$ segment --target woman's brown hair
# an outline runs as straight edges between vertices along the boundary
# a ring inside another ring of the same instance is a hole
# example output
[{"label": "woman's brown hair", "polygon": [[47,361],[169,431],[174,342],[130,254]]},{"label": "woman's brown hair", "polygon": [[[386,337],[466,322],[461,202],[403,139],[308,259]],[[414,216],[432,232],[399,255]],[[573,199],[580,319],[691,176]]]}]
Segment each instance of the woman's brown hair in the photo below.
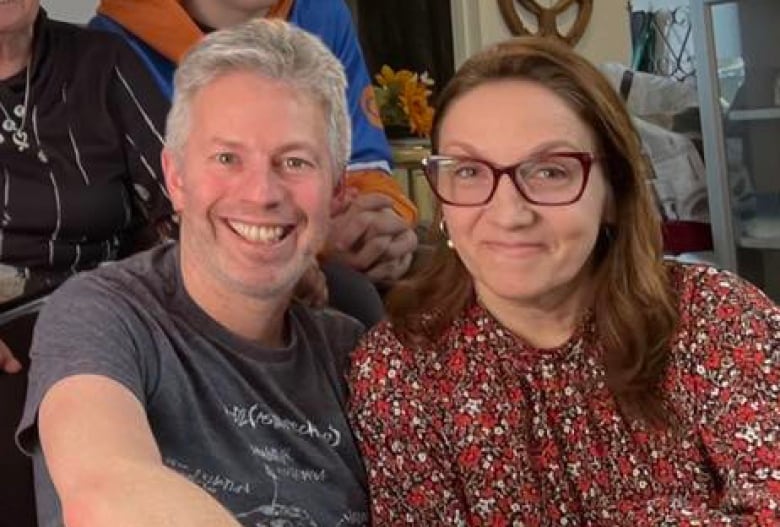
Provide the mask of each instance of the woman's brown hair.
[{"label": "woman's brown hair", "polygon": [[[605,176],[612,192],[615,223],[604,226],[594,254],[594,277],[599,303],[594,312],[599,340],[603,348],[608,385],[624,413],[655,425],[670,423],[664,412],[659,384],[666,367],[669,341],[678,321],[675,300],[663,262],[660,222],[649,186],[649,169],[641,150],[641,143],[623,103],[609,83],[597,69],[563,44],[541,37],[521,37],[504,42],[477,54],[464,63],[440,94],[432,132],[432,151],[438,152],[440,127],[453,101],[474,88],[489,82],[510,79],[536,82],[551,90],[570,106],[593,132],[599,143]],[[430,234],[435,247],[432,256],[406,279],[398,283],[388,296],[388,313],[398,337],[407,344],[433,344],[450,324],[474,298],[473,283],[456,252],[448,248],[443,234],[435,227]],[[434,222],[441,220],[441,206],[437,203]]]}]

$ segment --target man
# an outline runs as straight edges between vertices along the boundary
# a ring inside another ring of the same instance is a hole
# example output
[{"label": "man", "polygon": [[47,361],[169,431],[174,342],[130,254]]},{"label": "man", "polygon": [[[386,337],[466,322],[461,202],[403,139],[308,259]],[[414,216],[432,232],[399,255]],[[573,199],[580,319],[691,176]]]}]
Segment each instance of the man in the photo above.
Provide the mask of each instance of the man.
[{"label": "man", "polygon": [[102,0],[91,26],[116,32],[124,36],[152,71],[163,91],[170,95],[173,72],[182,55],[206,33],[257,17],[283,18],[320,37],[344,65],[348,78],[348,95],[353,135],[352,152],[346,181],[350,198],[342,209],[336,211],[327,252],[332,257],[363,273],[376,284],[384,286],[392,283],[407,271],[417,242],[413,229],[417,211],[390,174],[391,157],[374,99],[374,95],[348,8],[341,0]]},{"label": "man", "polygon": [[281,21],[255,21],[211,34],[184,59],[176,74],[173,104],[169,117],[162,165],[171,199],[180,218],[180,240],[73,279],[52,296],[40,316],[33,346],[28,399],[17,437],[20,445],[34,456],[41,525],[264,525],[366,525],[367,499],[361,462],[343,413],[346,392],[341,372],[361,329],[355,321],[331,311],[313,311],[291,301],[293,288],[325,241],[330,214],[349,155],[349,124],[344,93],[346,81],[341,65],[316,38]]}]

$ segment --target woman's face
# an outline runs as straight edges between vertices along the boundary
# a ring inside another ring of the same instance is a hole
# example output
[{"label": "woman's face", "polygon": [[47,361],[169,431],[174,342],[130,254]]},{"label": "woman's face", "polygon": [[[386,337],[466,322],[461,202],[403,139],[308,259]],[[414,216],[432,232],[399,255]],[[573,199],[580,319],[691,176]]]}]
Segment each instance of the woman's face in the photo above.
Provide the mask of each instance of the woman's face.
[{"label": "woman's face", "polygon": [[[589,178],[580,199],[569,205],[548,206],[531,204],[523,198],[507,176],[502,176],[491,200],[485,205],[470,207],[443,205],[444,220],[455,249],[474,280],[476,290],[482,302],[497,315],[503,308],[560,306],[561,302],[585,292],[589,273],[589,261],[608,207],[609,192],[600,161],[596,160],[591,166]],[[590,152],[598,156],[597,143],[593,133],[569,106],[551,90],[535,82],[516,80],[490,81],[466,93],[453,101],[442,121],[439,138],[439,154],[446,156],[459,156],[482,159],[500,168],[545,154],[568,152]]]},{"label": "woman's face", "polygon": [[39,7],[39,0],[0,0],[0,35],[12,33],[17,33],[31,28],[36,17]]}]

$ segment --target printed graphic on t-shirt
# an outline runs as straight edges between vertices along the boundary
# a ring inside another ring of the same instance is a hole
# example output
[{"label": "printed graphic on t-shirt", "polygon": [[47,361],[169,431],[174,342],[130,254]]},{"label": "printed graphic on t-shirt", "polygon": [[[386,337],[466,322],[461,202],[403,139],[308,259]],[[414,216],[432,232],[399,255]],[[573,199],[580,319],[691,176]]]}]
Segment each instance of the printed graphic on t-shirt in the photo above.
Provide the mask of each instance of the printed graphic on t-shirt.
[{"label": "printed graphic on t-shirt", "polygon": [[[280,416],[259,402],[248,406],[226,404],[222,407],[229,422],[246,436],[248,450],[256,462],[243,478],[193,465],[182,460],[167,456],[165,463],[211,494],[233,511],[238,521],[246,527],[284,526],[327,527],[365,526],[369,524],[368,512],[364,510],[345,510],[339,513],[340,520],[334,525],[323,523],[313,512],[324,507],[337,505],[333,503],[318,503],[313,510],[306,509],[318,493],[316,487],[336,485],[339,478],[333,477],[325,467],[317,466],[309,459],[301,459],[301,453],[285,444],[279,444],[286,437],[301,438],[312,443],[312,450],[335,450],[342,444],[343,432],[333,423],[316,423],[310,420],[298,420]],[[242,509],[227,505],[232,503],[251,504]],[[295,503],[288,501],[292,495],[296,497]],[[243,455],[236,453],[238,459]]]}]

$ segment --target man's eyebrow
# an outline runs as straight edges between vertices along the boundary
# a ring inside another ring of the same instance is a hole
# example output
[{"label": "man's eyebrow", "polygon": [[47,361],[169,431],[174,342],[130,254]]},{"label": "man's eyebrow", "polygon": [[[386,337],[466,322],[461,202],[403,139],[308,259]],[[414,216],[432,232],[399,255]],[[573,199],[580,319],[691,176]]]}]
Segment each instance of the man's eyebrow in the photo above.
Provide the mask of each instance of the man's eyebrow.
[{"label": "man's eyebrow", "polygon": [[232,149],[241,149],[245,148],[244,144],[240,141],[234,139],[217,136],[214,136],[207,139],[208,144],[222,147],[226,147]]}]

